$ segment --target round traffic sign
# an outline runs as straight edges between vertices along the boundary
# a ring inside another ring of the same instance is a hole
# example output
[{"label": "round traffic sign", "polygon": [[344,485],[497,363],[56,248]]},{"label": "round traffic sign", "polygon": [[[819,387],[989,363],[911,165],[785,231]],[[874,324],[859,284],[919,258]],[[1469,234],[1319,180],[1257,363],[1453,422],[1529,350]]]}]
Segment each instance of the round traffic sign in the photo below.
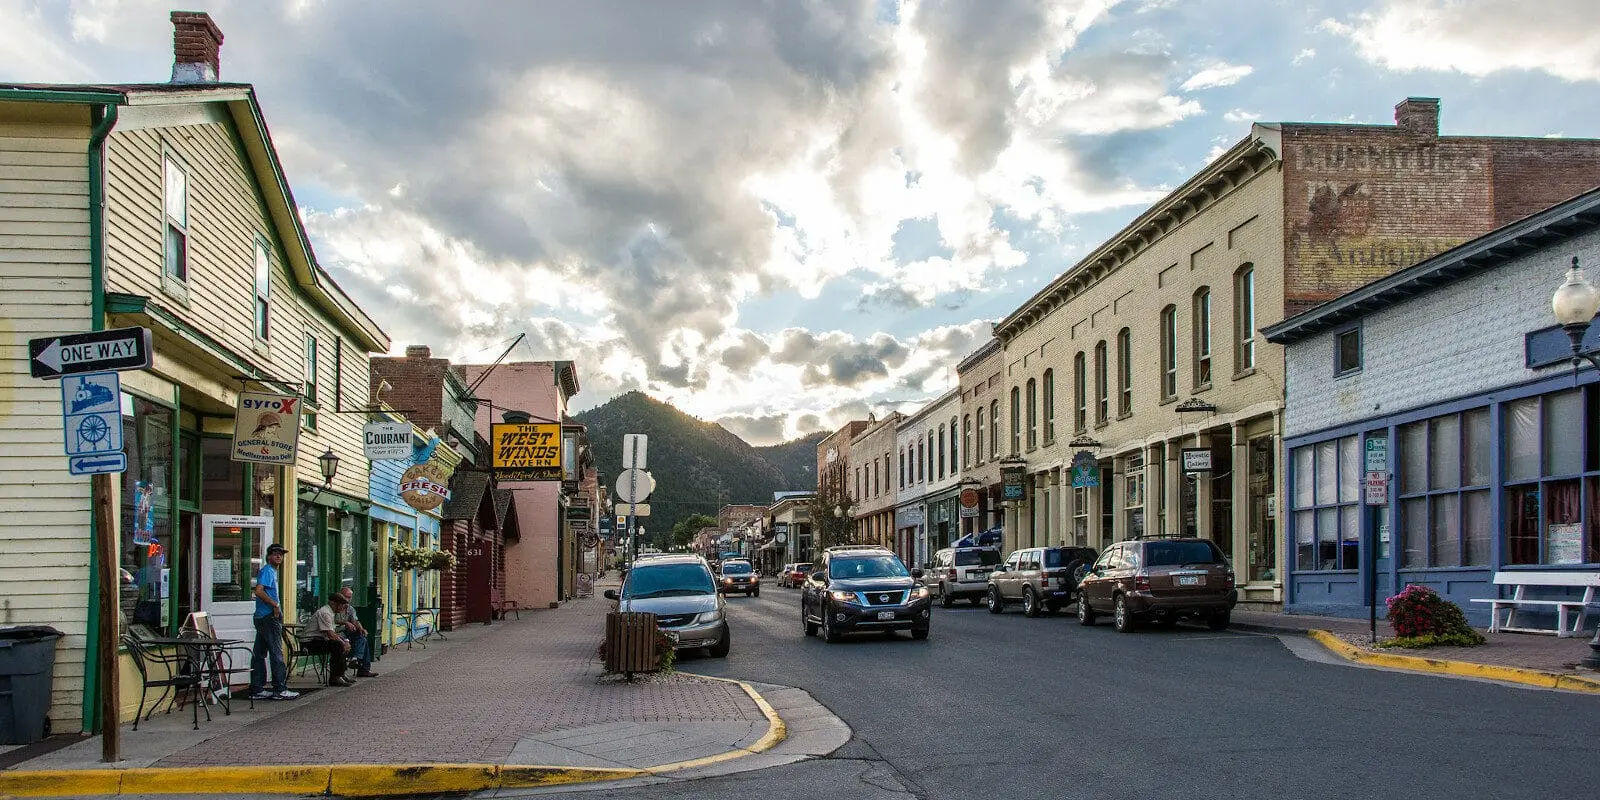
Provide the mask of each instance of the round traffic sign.
[{"label": "round traffic sign", "polygon": [[615,485],[616,495],[622,502],[632,504],[641,502],[650,495],[655,486],[654,480],[647,471],[640,469],[624,469],[619,475]]}]

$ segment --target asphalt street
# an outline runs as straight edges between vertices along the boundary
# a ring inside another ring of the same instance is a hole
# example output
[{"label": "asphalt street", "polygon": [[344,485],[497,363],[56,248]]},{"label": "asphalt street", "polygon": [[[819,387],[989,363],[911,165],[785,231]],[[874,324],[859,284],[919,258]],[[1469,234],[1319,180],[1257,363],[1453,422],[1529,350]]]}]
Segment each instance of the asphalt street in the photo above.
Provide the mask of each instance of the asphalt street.
[{"label": "asphalt street", "polygon": [[803,687],[853,727],[852,741],[828,758],[726,777],[605,792],[616,798],[974,798],[1141,798],[1248,797],[1300,798],[1563,798],[1591,796],[1600,778],[1600,697],[1305,661],[1271,636],[1183,627],[1118,635],[1106,624],[1083,629],[1069,613],[1026,620],[1017,609],[998,617],[977,606],[936,607],[930,640],[861,636],[833,645],[802,635],[796,591],[767,586],[760,598],[729,597],[734,636],[731,656],[725,660],[685,654],[680,670]]}]

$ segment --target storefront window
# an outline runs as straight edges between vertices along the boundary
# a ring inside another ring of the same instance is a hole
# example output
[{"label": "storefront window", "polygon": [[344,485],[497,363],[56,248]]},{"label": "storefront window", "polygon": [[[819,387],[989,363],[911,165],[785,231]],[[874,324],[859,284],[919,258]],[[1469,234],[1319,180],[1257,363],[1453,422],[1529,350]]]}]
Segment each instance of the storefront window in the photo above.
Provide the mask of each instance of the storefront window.
[{"label": "storefront window", "polygon": [[121,587],[120,595],[122,631],[130,624],[144,625],[158,632],[165,627],[169,579],[169,551],[172,546],[172,465],[174,445],[174,415],[171,409],[132,395],[123,394],[121,400],[127,470],[122,475],[120,565]]},{"label": "storefront window", "polygon": [[1399,431],[1400,455],[1400,536],[1402,544],[1402,568],[1480,566],[1489,564],[1492,529],[1489,496],[1489,412],[1486,408],[1438,417],[1402,426]]},{"label": "storefront window", "polygon": [[1584,422],[1596,413],[1595,390],[1591,387],[1507,403],[1503,412],[1507,482],[1505,504],[1507,520],[1506,563],[1566,565],[1600,562],[1600,548],[1597,544],[1595,465],[1593,457],[1586,459],[1585,449],[1592,449],[1595,432]]},{"label": "storefront window", "polygon": [[320,570],[326,554],[322,552],[322,535],[328,511],[324,507],[301,502],[298,517],[295,573],[297,597],[297,616],[303,621],[321,605],[319,599],[326,596]]},{"label": "storefront window", "polygon": [[1296,567],[1302,570],[1353,570],[1359,568],[1360,513],[1359,460],[1359,437],[1351,436],[1294,449],[1293,519],[1296,547]]},{"label": "storefront window", "polygon": [[1248,537],[1249,581],[1272,581],[1276,579],[1276,539],[1274,459],[1273,437],[1265,436],[1249,440],[1250,463],[1249,482],[1249,530]]},{"label": "storefront window", "polygon": [[1144,456],[1142,452],[1136,452],[1126,457],[1124,465],[1124,482],[1125,488],[1123,504],[1126,517],[1126,534],[1128,539],[1137,539],[1144,535],[1145,476],[1144,463]]},{"label": "storefront window", "polygon": [[1074,545],[1081,547],[1088,545],[1088,521],[1089,517],[1088,500],[1088,489],[1084,487],[1073,487],[1073,521]]}]

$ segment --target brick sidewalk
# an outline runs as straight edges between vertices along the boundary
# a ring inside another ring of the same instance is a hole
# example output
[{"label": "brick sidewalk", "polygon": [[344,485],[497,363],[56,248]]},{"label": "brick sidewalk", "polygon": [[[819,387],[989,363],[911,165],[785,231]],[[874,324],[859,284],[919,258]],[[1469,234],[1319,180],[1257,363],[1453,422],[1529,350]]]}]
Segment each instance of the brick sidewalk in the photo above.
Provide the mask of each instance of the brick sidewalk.
[{"label": "brick sidewalk", "polygon": [[332,763],[506,763],[520,741],[541,733],[619,722],[720,722],[766,726],[761,710],[737,685],[678,676],[635,683],[598,683],[603,667],[594,654],[602,636],[608,603],[598,598],[571,601],[559,609],[525,612],[520,620],[499,621],[470,640],[430,644],[431,658],[345,689],[325,690],[298,702],[289,710],[160,759],[155,766]]},{"label": "brick sidewalk", "polygon": [[[1488,644],[1477,647],[1442,647],[1413,650],[1401,648],[1383,648],[1375,651],[1488,665],[1515,667],[1559,673],[1577,672],[1577,663],[1589,654],[1588,642],[1591,637],[1561,639],[1551,635],[1485,632]],[[1358,619],[1248,611],[1237,608],[1231,616],[1235,626],[1247,630],[1283,633],[1303,633],[1311,629],[1326,630],[1353,644],[1369,649],[1370,625],[1368,619]],[[1386,621],[1379,618],[1377,634],[1380,641],[1395,635]]]}]

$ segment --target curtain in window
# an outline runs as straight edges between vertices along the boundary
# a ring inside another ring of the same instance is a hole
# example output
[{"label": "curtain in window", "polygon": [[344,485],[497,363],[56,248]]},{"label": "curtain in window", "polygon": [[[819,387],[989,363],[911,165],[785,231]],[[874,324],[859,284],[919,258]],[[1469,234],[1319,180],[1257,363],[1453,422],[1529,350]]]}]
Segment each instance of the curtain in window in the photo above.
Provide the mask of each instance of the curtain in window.
[{"label": "curtain in window", "polygon": [[1573,564],[1582,562],[1582,528],[1580,482],[1575,480],[1545,483],[1548,495],[1546,511],[1546,532],[1544,564]]},{"label": "curtain in window", "polygon": [[1505,463],[1505,481],[1536,480],[1539,476],[1539,414],[1538,397],[1506,404],[1504,408],[1504,425],[1506,434]]},{"label": "curtain in window", "polygon": [[1296,561],[1297,569],[1304,570],[1316,570],[1314,536],[1315,530],[1314,511],[1297,511],[1294,518],[1296,542]]},{"label": "curtain in window", "polygon": [[1584,529],[1585,550],[1584,559],[1585,563],[1600,563],[1600,478],[1590,477],[1585,480],[1587,495],[1587,505]]},{"label": "curtain in window", "polygon": [[1539,562],[1539,506],[1538,487],[1534,485],[1509,487],[1506,492],[1507,543],[1506,564],[1535,564]]}]

